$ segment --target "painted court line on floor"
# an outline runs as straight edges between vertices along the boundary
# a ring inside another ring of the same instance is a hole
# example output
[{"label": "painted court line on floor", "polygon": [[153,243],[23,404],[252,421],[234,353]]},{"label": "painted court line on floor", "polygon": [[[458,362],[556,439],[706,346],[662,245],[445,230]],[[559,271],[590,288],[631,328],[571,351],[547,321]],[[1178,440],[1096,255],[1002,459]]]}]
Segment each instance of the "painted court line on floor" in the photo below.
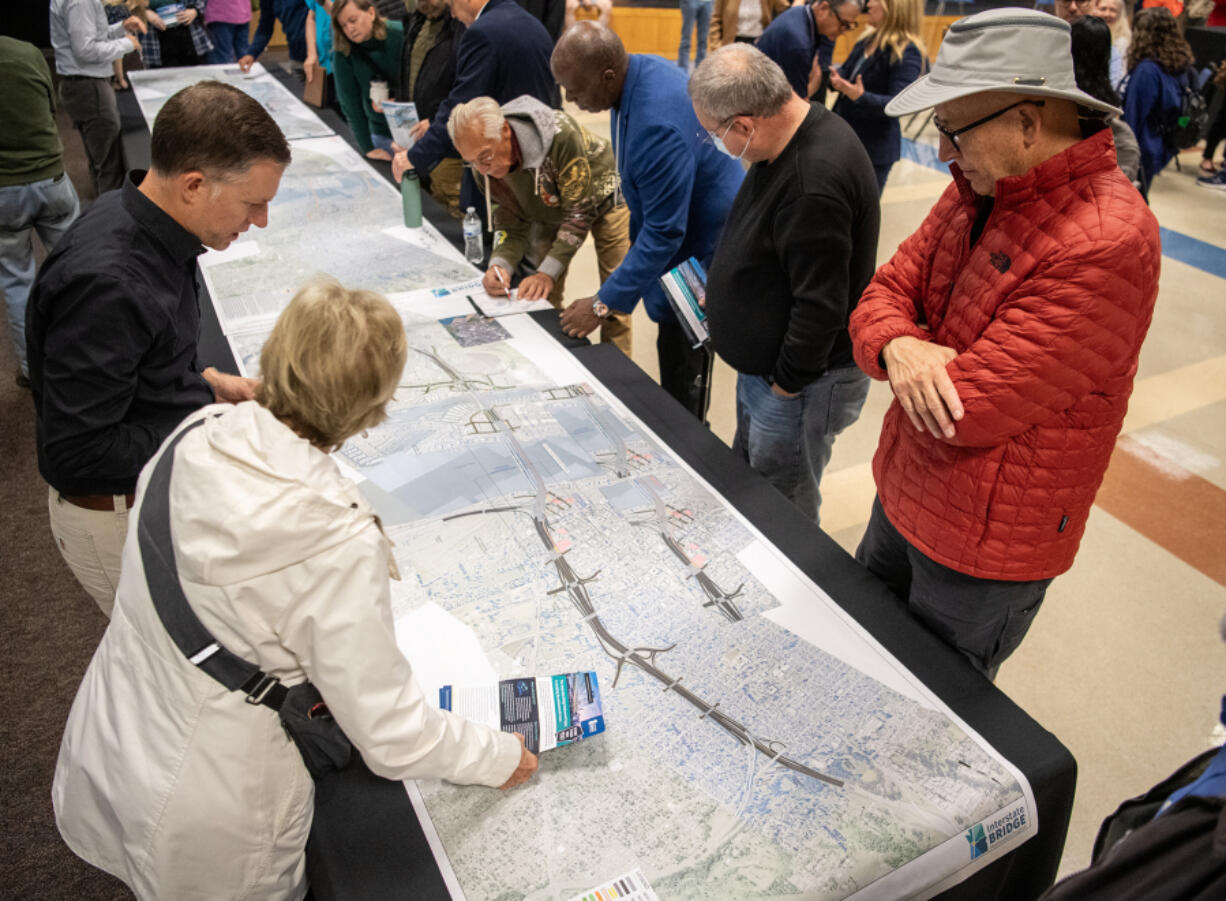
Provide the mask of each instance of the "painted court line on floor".
[{"label": "painted court line on floor", "polygon": [[1226,490],[1179,465],[1168,457],[1159,454],[1126,434],[1119,439],[1108,470],[1095,501],[1096,505],[1140,534],[1215,581],[1226,586],[1226,554],[1222,554],[1222,540],[1226,533]]}]

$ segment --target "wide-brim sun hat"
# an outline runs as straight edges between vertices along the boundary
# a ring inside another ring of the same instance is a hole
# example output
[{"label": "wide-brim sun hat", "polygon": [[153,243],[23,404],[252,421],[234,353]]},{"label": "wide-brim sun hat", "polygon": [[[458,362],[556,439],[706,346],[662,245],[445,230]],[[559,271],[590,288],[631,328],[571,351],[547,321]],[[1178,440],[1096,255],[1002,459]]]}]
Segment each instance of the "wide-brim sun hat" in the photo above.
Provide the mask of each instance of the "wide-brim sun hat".
[{"label": "wide-brim sun hat", "polygon": [[949,26],[931,70],[904,89],[887,104],[885,111],[889,116],[901,116],[921,111],[958,98],[985,92],[1000,92],[1064,99],[1107,114],[1121,115],[1120,109],[1086,94],[1077,87],[1071,51],[1071,30],[1068,23],[1050,14],[1024,8],[997,8],[960,19]]}]

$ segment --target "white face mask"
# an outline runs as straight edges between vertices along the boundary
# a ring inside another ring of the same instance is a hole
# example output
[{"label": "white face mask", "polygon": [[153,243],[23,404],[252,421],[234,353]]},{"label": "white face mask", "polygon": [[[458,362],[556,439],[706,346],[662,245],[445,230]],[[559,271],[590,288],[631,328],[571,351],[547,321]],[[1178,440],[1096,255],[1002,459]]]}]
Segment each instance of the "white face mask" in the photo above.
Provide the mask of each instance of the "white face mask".
[{"label": "white face mask", "polygon": [[724,130],[724,134],[720,136],[712,135],[711,140],[715,147],[721,152],[739,162],[741,161],[755,133],[755,129],[751,127],[750,133],[740,154],[734,155],[727,149],[723,139],[731,128],[734,123],[729,123],[728,127]]}]

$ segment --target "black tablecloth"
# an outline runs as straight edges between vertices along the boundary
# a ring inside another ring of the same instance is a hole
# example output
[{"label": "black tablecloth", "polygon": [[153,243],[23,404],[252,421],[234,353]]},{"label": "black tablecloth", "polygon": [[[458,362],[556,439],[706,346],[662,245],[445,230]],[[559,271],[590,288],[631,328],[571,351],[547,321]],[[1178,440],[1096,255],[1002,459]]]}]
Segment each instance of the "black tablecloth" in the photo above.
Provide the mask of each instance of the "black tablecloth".
[{"label": "black tablecloth", "polygon": [[[939,897],[948,901],[1023,901],[1037,897],[1054,879],[1063,849],[1074,797],[1076,762],[1065,747],[970,666],[968,662],[907,613],[904,606],[838,546],[615,348],[566,338],[559,329],[556,312],[540,312],[532,316],[576,357],[667,445],[701,475],[801,569],[986,740],[1002,751],[1029,781],[1036,798],[1039,833],[1001,859]],[[449,897],[403,785],[375,777],[360,763],[317,784],[316,815],[307,852],[307,869],[316,901],[366,899],[373,901],[427,901]],[[131,91],[119,94],[125,155],[131,168],[148,166],[150,137]],[[201,359],[231,373],[237,370],[210,303],[202,303]],[[423,194],[424,214],[456,245],[462,247],[459,225]],[[349,130],[338,114],[326,109],[320,115],[340,135],[353,143]],[[271,64],[268,69],[298,94],[301,85]],[[376,167],[390,179],[390,166],[376,163]]]}]

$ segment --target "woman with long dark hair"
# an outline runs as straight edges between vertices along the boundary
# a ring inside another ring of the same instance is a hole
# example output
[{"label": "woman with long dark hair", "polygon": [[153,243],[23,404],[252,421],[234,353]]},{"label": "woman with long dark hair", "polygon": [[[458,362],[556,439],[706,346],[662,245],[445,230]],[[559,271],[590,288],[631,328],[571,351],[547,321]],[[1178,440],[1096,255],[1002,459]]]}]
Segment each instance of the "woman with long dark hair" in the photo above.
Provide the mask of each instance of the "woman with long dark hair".
[{"label": "woman with long dark hair", "polygon": [[1124,93],[1124,118],[1137,137],[1141,152],[1141,180],[1146,196],[1154,177],[1166,166],[1175,153],[1165,139],[1165,125],[1181,108],[1181,78],[1185,77],[1193,58],[1190,47],[1180,33],[1175,19],[1167,8],[1155,7],[1138,12],[1134,21],[1133,36],[1127,56],[1128,78]]},{"label": "woman with long dark hair", "polygon": [[[1110,71],[1112,41],[1110,28],[1104,20],[1096,16],[1082,16],[1071,24],[1071,42],[1076,82],[1080,89],[1094,98],[1115,106],[1120,106],[1120,98],[1111,84]],[[1136,137],[1127,123],[1117,116],[1111,116],[1106,120],[1113,133],[1117,162],[1124,174],[1139,188],[1140,151]]]}]

